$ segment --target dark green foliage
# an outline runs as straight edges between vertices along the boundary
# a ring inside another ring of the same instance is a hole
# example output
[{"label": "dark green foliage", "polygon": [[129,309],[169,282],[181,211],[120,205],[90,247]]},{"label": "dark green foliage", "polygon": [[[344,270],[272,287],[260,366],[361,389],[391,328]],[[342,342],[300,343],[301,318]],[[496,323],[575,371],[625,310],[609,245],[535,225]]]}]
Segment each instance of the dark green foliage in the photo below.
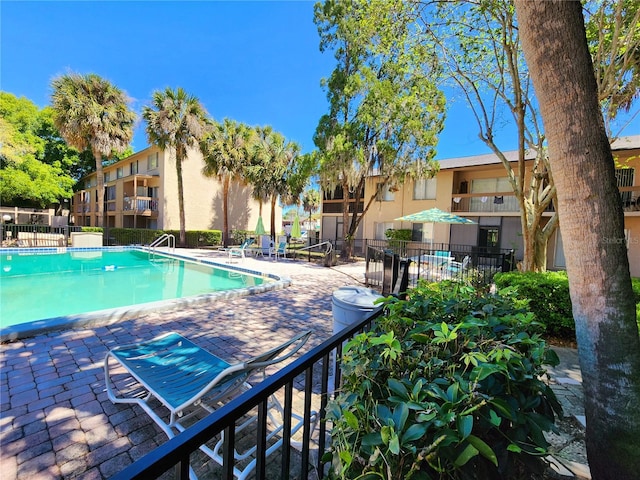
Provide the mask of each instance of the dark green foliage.
[{"label": "dark green foliage", "polygon": [[412,229],[388,229],[384,232],[387,239],[391,240],[412,241]]},{"label": "dark green foliage", "polygon": [[255,235],[254,231],[244,230],[232,230],[233,243],[237,245],[241,245],[246,239],[251,237],[255,237]]},{"label": "dark green foliage", "polygon": [[[222,239],[222,232],[219,230],[190,230],[186,232],[186,242],[185,246],[191,248],[196,248],[210,246],[217,246],[221,245]],[[179,236],[179,231],[166,230],[166,233],[173,234],[178,240]]]},{"label": "dark green foliage", "polygon": [[[512,286],[517,289],[519,299],[529,299],[529,308],[536,316],[536,320],[544,324],[546,334],[565,340],[575,341],[575,326],[572,314],[572,306],[570,298],[567,274],[563,271],[538,273],[530,272],[514,272],[496,274],[494,280],[498,289]],[[632,278],[632,286],[635,298],[637,322],[640,330],[640,278]]]},{"label": "dark green foliage", "polygon": [[481,295],[471,287],[448,283],[436,290],[426,283],[413,290],[407,301],[390,298],[386,300],[386,311],[369,332],[358,335],[346,345],[342,361],[343,383],[341,393],[327,406],[327,419],[332,422],[332,448],[325,458],[333,464],[329,478],[440,479],[495,479],[530,478],[544,469],[543,457],[549,446],[542,432],[555,429],[554,421],[561,409],[551,389],[542,381],[545,371],[543,365],[557,365],[558,359],[541,338],[541,327],[510,288],[495,295]]},{"label": "dark green foliage", "polygon": [[[148,245],[165,233],[172,234],[178,239],[179,235],[179,231],[173,230],[157,230],[124,228],[109,228],[108,233],[110,239],[109,244],[114,245]],[[210,246],[220,245],[222,235],[220,230],[207,230],[199,231],[186,231],[186,247],[195,248]],[[85,229],[91,227],[83,227],[83,231],[89,231]],[[103,231],[101,229],[91,231]]]},{"label": "dark green foliage", "polygon": [[565,271],[553,272],[515,272],[499,273],[494,278],[497,288],[501,289],[509,286],[516,287],[519,299],[529,299],[529,308],[535,315],[537,320],[546,326],[546,334],[568,340],[575,340],[575,329],[567,275]]},{"label": "dark green foliage", "polygon": [[385,231],[385,235],[388,240],[388,247],[396,253],[404,257],[406,256],[406,249],[408,241],[410,241],[412,236],[412,230],[408,229],[388,229]]}]

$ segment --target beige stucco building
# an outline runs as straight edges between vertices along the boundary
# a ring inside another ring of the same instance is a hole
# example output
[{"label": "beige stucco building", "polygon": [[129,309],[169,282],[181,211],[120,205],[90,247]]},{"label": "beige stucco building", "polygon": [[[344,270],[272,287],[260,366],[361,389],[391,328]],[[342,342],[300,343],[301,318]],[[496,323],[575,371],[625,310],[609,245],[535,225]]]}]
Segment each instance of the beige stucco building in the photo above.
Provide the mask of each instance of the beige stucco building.
[{"label": "beige stucco building", "polygon": [[[498,157],[493,154],[440,160],[440,170],[434,179],[414,181],[409,180],[396,188],[385,188],[379,191],[377,199],[366,214],[356,235],[356,242],[366,239],[384,239],[386,229],[413,229],[413,240],[441,244],[449,244],[452,251],[458,245],[505,249],[514,249],[516,260],[522,259],[522,231],[518,202],[507,180],[506,171]],[[624,206],[625,232],[632,276],[640,276],[640,175],[635,175],[640,169],[640,136],[619,138],[612,146],[616,164],[616,175]],[[393,220],[406,215],[434,207],[474,220],[475,225],[425,224],[415,224]],[[323,199],[322,228],[322,239],[340,239],[342,234],[342,198],[339,191],[337,196]],[[549,269],[562,269],[565,265],[560,228],[548,242],[547,265]],[[379,189],[380,180],[375,175],[367,179],[363,198],[367,199]],[[517,152],[507,152],[506,157],[515,162],[517,158]],[[544,215],[543,223],[549,220],[552,214],[553,206]],[[350,208],[356,208],[353,202]],[[588,218],[584,225],[588,227]]]},{"label": "beige stucco building", "polygon": [[[114,164],[104,167],[105,199],[105,225],[111,228],[140,228],[166,230],[179,230],[179,223],[178,190],[175,160],[169,151],[162,151],[158,147],[152,146]],[[197,149],[192,149],[183,163],[183,173],[186,230],[223,230],[223,209],[222,186],[218,179],[206,177],[202,174],[204,163],[202,155]],[[229,229],[253,230],[257,223],[259,215],[259,203],[251,198],[252,188],[234,181],[231,186],[229,194]],[[75,194],[73,200],[73,220],[76,225],[97,226],[97,178],[94,172],[81,180],[84,188]],[[262,214],[265,226],[268,230],[271,211],[269,203],[262,206]],[[276,226],[282,225],[282,208],[276,205]]]}]

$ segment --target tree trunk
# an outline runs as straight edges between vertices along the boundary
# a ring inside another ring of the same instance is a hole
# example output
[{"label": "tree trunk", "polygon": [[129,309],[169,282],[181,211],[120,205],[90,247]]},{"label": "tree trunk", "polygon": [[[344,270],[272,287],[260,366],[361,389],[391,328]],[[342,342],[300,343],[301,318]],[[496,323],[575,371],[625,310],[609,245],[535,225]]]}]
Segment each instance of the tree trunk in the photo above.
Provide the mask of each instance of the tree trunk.
[{"label": "tree trunk", "polygon": [[275,219],[275,210],[277,198],[277,194],[273,194],[271,197],[271,205],[270,226],[270,235],[273,241],[275,242],[276,238]]},{"label": "tree trunk", "polygon": [[179,240],[179,246],[184,247],[186,243],[185,209],[184,208],[183,180],[182,173],[182,165],[183,157],[179,149],[176,149],[176,167],[178,190],[179,214],[179,223],[180,227]]},{"label": "tree trunk", "polygon": [[587,44],[580,1],[544,1],[516,0],[516,6],[524,52],[538,97],[548,141],[550,162],[557,189],[557,204],[562,229],[583,381],[587,422],[587,454],[593,479],[636,479],[640,471],[640,344],[624,231],[624,215],[615,179],[613,159],[598,101],[596,83]]},{"label": "tree trunk", "polygon": [[224,175],[222,180],[223,186],[223,247],[228,247],[229,230],[228,219],[228,205],[229,187],[230,181],[228,175]]},{"label": "tree trunk", "polygon": [[[349,211],[349,205],[350,201],[349,196],[349,185],[345,183],[342,186],[343,191],[342,214],[343,219],[342,230],[342,236],[343,244],[341,250],[341,258],[345,261],[350,261],[352,257],[352,238],[350,230]],[[354,204],[354,211],[352,214],[357,214],[357,204]]]},{"label": "tree trunk", "polygon": [[104,178],[102,160],[102,156],[100,152],[94,151],[93,153],[96,160],[97,193],[97,224],[96,226],[105,228],[104,227]]}]

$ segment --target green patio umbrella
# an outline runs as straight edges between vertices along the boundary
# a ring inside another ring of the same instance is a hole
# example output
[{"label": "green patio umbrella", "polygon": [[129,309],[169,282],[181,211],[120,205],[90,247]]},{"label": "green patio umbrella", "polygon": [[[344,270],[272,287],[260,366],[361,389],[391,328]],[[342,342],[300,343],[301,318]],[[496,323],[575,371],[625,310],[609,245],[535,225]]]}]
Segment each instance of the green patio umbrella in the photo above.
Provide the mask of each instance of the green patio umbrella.
[{"label": "green patio umbrella", "polygon": [[266,233],[265,230],[263,223],[263,221],[261,215],[258,219],[257,226],[256,224],[255,230],[255,234],[258,235],[262,235]]},{"label": "green patio umbrella", "polygon": [[301,230],[299,218],[298,214],[296,213],[292,227],[291,232],[291,237],[296,238],[300,238],[301,236]]},{"label": "green patio umbrella", "polygon": [[[415,213],[403,216],[395,219],[397,221],[403,221],[415,223],[430,223],[434,224],[437,223],[460,224],[475,224],[476,222],[466,218],[458,216],[449,212],[443,211],[437,208],[433,208],[431,209],[425,210]],[[431,245],[433,242],[433,238],[431,238]]]}]

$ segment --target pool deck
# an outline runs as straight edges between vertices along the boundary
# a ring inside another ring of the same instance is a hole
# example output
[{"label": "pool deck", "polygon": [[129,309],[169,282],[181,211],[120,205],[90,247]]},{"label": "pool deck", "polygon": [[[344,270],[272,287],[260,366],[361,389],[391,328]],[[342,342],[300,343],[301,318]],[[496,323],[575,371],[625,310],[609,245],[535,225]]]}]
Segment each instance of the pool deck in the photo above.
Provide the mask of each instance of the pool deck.
[{"label": "pool deck", "polygon": [[[106,479],[166,441],[168,437],[136,406],[111,404],[106,395],[102,368],[106,352],[112,347],[150,338],[169,331],[176,331],[223,358],[247,358],[279,344],[304,329],[312,328],[315,332],[302,351],[307,351],[332,335],[331,294],[340,286],[361,284],[364,279],[364,261],[330,268],[300,260],[257,258],[248,258],[243,260],[234,259],[235,265],[291,278],[292,284],[287,288],[239,298],[223,299],[211,305],[183,307],[177,310],[145,313],[138,317],[109,325],[54,332],[0,345],[0,470],[2,478],[22,480],[71,478]],[[577,409],[581,407],[580,379],[569,383],[555,382]],[[197,258],[228,260],[221,252],[190,250],[189,254]],[[575,364],[566,367],[575,370]]]}]

